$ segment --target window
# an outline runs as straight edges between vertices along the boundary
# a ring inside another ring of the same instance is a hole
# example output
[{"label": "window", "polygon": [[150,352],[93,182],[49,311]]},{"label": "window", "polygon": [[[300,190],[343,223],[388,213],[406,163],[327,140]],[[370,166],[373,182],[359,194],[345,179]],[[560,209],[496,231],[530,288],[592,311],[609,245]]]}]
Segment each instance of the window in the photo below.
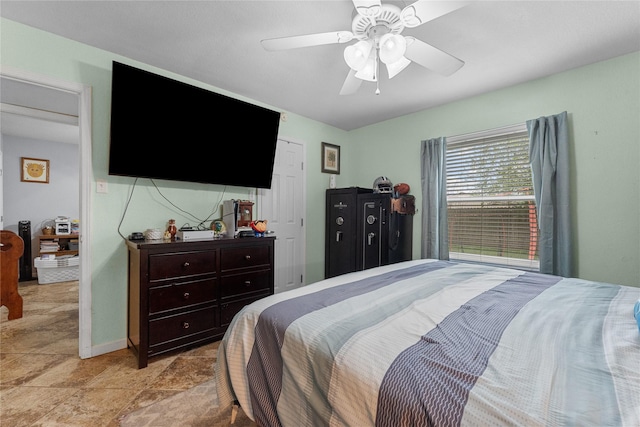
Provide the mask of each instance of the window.
[{"label": "window", "polygon": [[450,258],[467,261],[474,261],[537,270],[539,266],[537,250],[538,230],[529,157],[529,142],[526,124],[478,133],[447,138],[446,168],[447,172],[447,197]]}]

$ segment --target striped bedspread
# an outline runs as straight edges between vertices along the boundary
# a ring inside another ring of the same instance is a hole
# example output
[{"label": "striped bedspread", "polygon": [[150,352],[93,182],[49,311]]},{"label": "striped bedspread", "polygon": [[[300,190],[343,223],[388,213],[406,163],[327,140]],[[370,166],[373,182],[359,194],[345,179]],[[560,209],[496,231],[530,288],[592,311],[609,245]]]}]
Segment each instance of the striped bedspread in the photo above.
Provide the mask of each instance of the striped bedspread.
[{"label": "striped bedspread", "polygon": [[261,426],[503,426],[640,426],[640,335],[633,314],[633,306],[640,296],[640,288],[635,288],[480,265],[432,260],[416,260],[339,276],[260,300],[244,308],[234,319],[220,345],[217,364],[218,391],[221,407],[237,400],[245,412]]}]

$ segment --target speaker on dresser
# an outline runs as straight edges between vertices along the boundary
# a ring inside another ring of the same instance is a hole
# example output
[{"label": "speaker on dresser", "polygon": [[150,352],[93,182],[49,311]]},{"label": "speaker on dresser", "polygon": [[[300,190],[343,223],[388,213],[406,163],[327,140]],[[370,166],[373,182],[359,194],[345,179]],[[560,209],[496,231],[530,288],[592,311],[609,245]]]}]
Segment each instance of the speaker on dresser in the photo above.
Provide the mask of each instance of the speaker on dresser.
[{"label": "speaker on dresser", "polygon": [[26,220],[19,221],[18,229],[18,235],[22,238],[24,245],[24,249],[23,254],[19,261],[19,281],[28,281],[33,280],[32,271],[31,225],[30,221]]}]

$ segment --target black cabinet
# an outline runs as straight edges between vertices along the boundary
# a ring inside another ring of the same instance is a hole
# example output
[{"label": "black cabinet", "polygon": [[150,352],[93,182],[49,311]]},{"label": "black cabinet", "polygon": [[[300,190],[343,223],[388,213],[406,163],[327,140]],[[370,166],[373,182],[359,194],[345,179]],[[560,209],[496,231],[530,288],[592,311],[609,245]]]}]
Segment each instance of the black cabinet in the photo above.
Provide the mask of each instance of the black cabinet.
[{"label": "black cabinet", "polygon": [[325,265],[325,277],[328,278],[357,270],[356,258],[357,222],[357,195],[362,194],[373,194],[373,190],[356,187],[341,189],[331,189],[326,191]]},{"label": "black cabinet", "polygon": [[388,264],[389,260],[388,244],[389,240],[390,198],[390,194],[359,194],[357,198],[357,207],[356,218],[357,230],[355,244],[356,242],[356,269],[361,270]]},{"label": "black cabinet", "polygon": [[326,190],[325,278],[333,277],[341,274],[412,259],[412,227],[413,215],[399,212],[395,207],[402,204],[394,203],[391,193],[374,193],[373,190],[357,187]]}]

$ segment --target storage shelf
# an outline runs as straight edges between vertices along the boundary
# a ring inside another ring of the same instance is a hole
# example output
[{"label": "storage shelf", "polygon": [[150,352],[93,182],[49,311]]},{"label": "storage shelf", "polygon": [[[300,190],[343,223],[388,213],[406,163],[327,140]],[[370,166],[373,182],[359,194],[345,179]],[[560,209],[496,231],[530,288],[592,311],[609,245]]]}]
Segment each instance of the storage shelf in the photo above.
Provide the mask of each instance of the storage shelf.
[{"label": "storage shelf", "polygon": [[68,247],[70,241],[75,240],[79,240],[79,234],[66,234],[64,235],[38,235],[39,242],[46,241],[53,241],[57,240],[61,248],[56,251],[44,252],[40,251],[40,244],[38,244],[38,248],[39,256],[43,254],[55,254],[56,256],[69,255],[76,255],[80,252],[77,250],[61,249]]}]

